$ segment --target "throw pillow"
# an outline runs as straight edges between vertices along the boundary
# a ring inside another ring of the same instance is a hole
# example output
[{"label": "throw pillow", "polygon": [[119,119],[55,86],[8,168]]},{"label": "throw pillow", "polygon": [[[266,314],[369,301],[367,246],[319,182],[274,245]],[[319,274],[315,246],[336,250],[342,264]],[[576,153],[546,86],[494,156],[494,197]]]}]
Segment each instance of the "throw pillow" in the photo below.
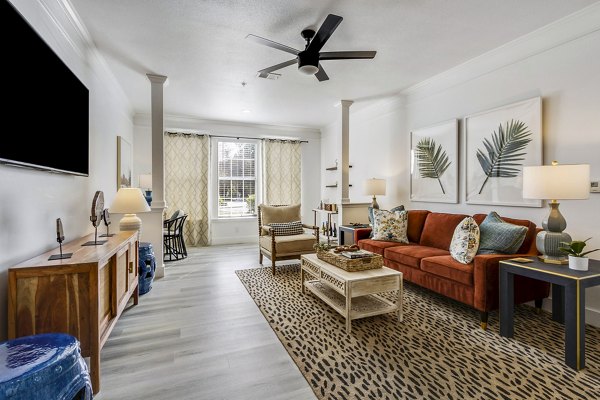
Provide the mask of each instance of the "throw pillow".
[{"label": "throw pillow", "polygon": [[275,235],[276,236],[285,236],[303,234],[304,232],[301,221],[292,221],[294,222],[280,223],[273,223],[269,224]]},{"label": "throw pillow", "polygon": [[490,212],[486,217],[479,227],[480,231],[480,241],[478,254],[493,254],[497,253],[504,254],[515,254],[521,246],[526,236],[528,229],[527,227],[508,223],[502,220],[500,216],[495,212]]},{"label": "throw pillow", "polygon": [[[369,222],[373,228],[374,226],[373,207],[369,206],[368,208],[368,212]],[[404,205],[400,205],[395,207],[390,210],[391,212],[400,211],[404,211],[405,209]],[[373,230],[370,231],[369,238],[373,238]]]},{"label": "throw pillow", "polygon": [[450,246],[450,253],[453,259],[463,264],[467,264],[471,263],[476,254],[479,247],[480,231],[479,227],[476,222],[472,217],[466,217],[458,224],[454,231]]},{"label": "throw pillow", "polygon": [[373,240],[378,240],[391,241],[403,243],[409,243],[407,236],[408,216],[408,211],[397,211],[393,212],[385,210],[380,210],[376,209],[372,211],[374,215],[373,234]]}]

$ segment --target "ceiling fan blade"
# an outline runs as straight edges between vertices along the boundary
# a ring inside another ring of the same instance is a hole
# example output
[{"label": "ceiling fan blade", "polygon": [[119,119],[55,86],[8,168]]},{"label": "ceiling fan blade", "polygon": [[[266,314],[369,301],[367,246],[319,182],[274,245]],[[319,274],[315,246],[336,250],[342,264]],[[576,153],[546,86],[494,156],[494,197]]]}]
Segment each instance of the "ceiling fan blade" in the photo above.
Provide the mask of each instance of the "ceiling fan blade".
[{"label": "ceiling fan blade", "polygon": [[246,35],[246,39],[249,39],[257,43],[273,48],[284,51],[290,53],[297,56],[300,51],[285,45],[251,34]]},{"label": "ceiling fan blade", "polygon": [[375,57],[377,51],[340,51],[336,52],[320,52],[320,60],[331,60],[352,59],[371,59]]},{"label": "ceiling fan blade", "polygon": [[319,81],[322,81],[329,80],[329,78],[325,71],[324,70],[323,65],[319,63],[318,68],[319,66],[319,70],[315,75]]},{"label": "ceiling fan blade", "polygon": [[343,19],[342,17],[333,14],[329,14],[308,46],[307,51],[314,52],[319,52],[326,42],[336,29]]},{"label": "ceiling fan blade", "polygon": [[293,64],[297,64],[297,59],[294,59],[287,61],[258,71],[258,73],[259,77],[266,78],[269,74],[270,73],[275,71]]}]

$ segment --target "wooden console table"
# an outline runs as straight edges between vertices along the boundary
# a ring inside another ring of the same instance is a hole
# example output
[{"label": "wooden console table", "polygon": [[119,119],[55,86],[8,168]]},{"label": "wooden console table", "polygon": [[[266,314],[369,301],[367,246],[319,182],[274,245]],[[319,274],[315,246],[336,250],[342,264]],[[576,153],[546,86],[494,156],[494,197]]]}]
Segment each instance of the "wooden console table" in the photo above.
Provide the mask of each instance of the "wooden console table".
[{"label": "wooden console table", "polygon": [[90,357],[90,372],[94,395],[100,391],[100,352],[115,324],[131,298],[133,298],[134,305],[138,305],[138,231],[125,231],[107,239],[106,243],[96,246],[82,246],[83,243],[94,240],[93,234],[63,245],[63,253],[73,253],[72,258],[48,261],[49,256],[58,253],[58,248],[9,268],[8,307],[8,339],[43,333],[69,333],[79,340],[83,357]]}]

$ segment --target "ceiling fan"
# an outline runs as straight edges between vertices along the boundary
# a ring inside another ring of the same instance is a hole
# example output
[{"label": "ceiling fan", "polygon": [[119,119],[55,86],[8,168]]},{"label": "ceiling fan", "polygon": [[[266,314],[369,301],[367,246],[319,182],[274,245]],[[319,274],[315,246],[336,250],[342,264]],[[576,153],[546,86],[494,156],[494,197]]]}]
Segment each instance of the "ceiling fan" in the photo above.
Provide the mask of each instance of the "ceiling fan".
[{"label": "ceiling fan", "polygon": [[333,14],[329,14],[317,32],[311,29],[305,29],[300,33],[306,42],[305,49],[301,51],[285,45],[251,34],[245,37],[254,41],[260,44],[290,53],[297,57],[293,59],[258,71],[258,77],[265,78],[269,78],[276,71],[283,68],[297,63],[299,71],[308,75],[315,75],[319,81],[324,81],[329,79],[320,62],[324,60],[367,59],[372,59],[376,56],[376,51],[349,51],[327,52],[319,52],[344,18]]}]

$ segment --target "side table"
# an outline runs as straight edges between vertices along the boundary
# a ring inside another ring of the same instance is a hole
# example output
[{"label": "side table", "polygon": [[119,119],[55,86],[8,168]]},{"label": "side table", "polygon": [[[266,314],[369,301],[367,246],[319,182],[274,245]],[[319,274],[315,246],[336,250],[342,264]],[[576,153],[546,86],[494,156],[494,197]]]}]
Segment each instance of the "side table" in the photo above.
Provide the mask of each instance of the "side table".
[{"label": "side table", "polygon": [[[356,243],[355,236],[355,232],[358,230],[369,230],[372,228],[367,224],[362,225],[340,225],[338,229],[339,231],[338,237],[339,239],[339,244],[342,245],[348,244],[352,244]],[[351,235],[352,240],[346,240],[345,234]]]},{"label": "side table", "polygon": [[519,275],[552,283],[552,319],[565,324],[565,363],[570,367],[581,371],[585,366],[585,288],[600,285],[600,261],[594,260],[589,260],[589,271],[579,271],[570,269],[565,265],[548,264],[532,258],[532,262],[520,263],[512,259],[500,261],[500,335],[506,337],[512,338],[514,334],[514,275]]}]

